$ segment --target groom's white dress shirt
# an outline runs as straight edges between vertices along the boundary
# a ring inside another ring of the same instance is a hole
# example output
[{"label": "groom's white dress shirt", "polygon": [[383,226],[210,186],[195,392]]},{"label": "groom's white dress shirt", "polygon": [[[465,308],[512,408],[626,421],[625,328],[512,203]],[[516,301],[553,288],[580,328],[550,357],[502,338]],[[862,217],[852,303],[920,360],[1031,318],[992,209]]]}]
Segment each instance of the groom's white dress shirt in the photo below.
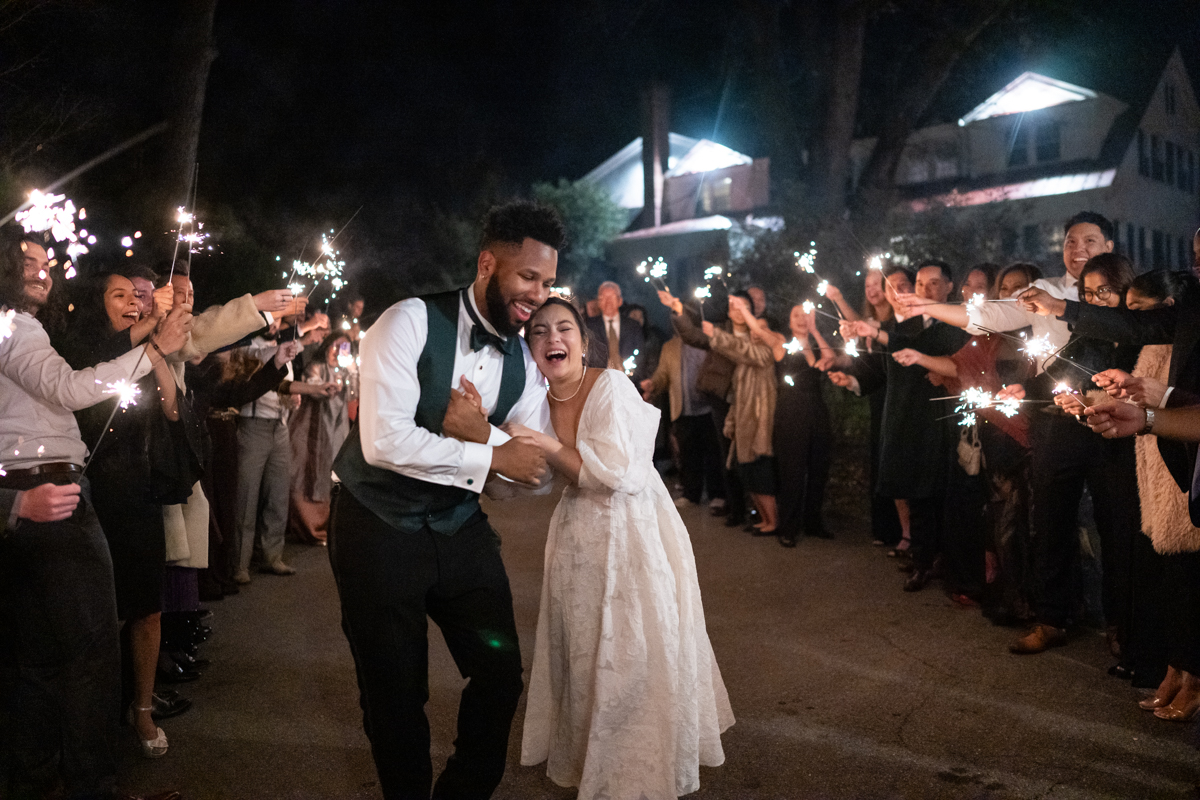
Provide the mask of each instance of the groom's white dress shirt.
[{"label": "groom's white dress shirt", "polygon": [[[360,343],[360,407],[358,416],[363,454],[367,464],[434,484],[451,485],[479,493],[483,488],[491,465],[493,447],[506,443],[511,438],[493,425],[487,445],[439,436],[416,424],[414,418],[420,393],[416,364],[427,340],[427,307],[421,298],[412,298],[393,305],[370,327]],[[473,324],[460,296],[455,360],[451,388],[460,389],[460,379],[465,376],[477,388],[488,416],[496,410],[505,356],[491,345],[474,352],[469,339]],[[522,338],[520,343],[525,362],[525,384],[522,394],[505,419],[553,436],[544,380]],[[476,315],[491,334],[499,334],[479,313],[472,288],[465,293]]]}]

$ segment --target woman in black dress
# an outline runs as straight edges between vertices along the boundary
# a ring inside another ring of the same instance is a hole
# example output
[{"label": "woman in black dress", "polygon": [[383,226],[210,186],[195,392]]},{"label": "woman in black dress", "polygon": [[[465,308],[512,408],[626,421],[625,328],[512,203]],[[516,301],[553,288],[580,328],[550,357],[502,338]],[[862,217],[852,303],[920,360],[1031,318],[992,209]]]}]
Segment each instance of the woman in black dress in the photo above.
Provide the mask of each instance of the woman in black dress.
[{"label": "woman in black dress", "polygon": [[[132,703],[128,712],[146,757],[156,758],[166,754],[168,738],[150,717],[161,630],[161,598],[165,565],[164,500],[152,490],[150,453],[171,447],[177,433],[179,391],[165,359],[135,385],[139,394],[125,408],[118,408],[101,441],[107,420],[121,396],[76,413],[83,441],[92,449],[87,468],[95,509],[112,555],[119,618],[124,621],[133,678]],[[117,274],[100,274],[80,285],[73,316],[58,349],[76,370],[120,356],[149,336],[153,345],[153,323],[140,322],[133,283]],[[156,294],[156,316],[162,318],[170,300]]]},{"label": "woman in black dress", "polygon": [[821,334],[810,315],[806,315],[801,304],[791,308],[789,319],[790,341],[775,333],[777,339],[771,342],[776,360],[777,396],[773,441],[778,477],[777,508],[777,537],[782,546],[795,547],[801,534],[823,538],[832,538],[822,522],[822,507],[831,459],[832,432],[829,413],[822,394],[822,371],[816,366],[821,358],[832,358],[833,351]]}]

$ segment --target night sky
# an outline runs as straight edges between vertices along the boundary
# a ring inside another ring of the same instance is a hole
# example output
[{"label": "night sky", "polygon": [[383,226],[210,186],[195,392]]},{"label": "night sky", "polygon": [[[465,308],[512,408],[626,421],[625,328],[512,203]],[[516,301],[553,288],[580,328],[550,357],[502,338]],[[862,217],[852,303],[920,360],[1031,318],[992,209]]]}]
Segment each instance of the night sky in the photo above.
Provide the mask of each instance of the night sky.
[{"label": "night sky", "polygon": [[[201,209],[257,238],[265,247],[292,248],[310,232],[341,223],[363,205],[352,236],[367,260],[404,256],[406,240],[427,236],[439,213],[472,220],[493,199],[526,192],[532,181],[579,177],[640,133],[638,93],[650,78],[665,80],[672,90],[672,130],[694,137],[708,137],[755,156],[770,155],[758,130],[763,109],[755,108],[737,3],[711,0],[615,0],[583,2],[472,1],[351,3],[332,0],[225,0],[218,7],[215,37],[219,54],[211,70],[199,156]],[[0,71],[0,104],[9,120],[0,142],[11,154],[36,139],[45,146],[18,159],[2,189],[8,199],[162,119],[161,102],[174,3],[158,0],[48,3],[0,34]],[[1181,42],[1193,76],[1197,75],[1200,17],[1195,0],[1080,2],[1027,0],[983,36],[944,89],[932,117],[952,120],[1026,69],[1039,69],[1116,94],[1158,73],[1173,41]],[[889,55],[913,22],[898,1],[881,13],[869,31],[859,126],[868,132],[877,98],[897,81]],[[123,225],[121,204],[146,160],[135,151],[97,170],[69,190]],[[60,115],[72,108],[58,137],[53,119],[28,138],[13,133],[32,115]]]}]

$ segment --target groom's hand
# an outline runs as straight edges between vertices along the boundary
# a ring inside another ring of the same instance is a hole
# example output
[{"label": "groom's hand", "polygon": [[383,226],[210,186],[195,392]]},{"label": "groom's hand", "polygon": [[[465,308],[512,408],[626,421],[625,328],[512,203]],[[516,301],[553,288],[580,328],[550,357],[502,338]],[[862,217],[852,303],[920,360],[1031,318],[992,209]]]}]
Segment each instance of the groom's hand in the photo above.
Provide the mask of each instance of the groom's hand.
[{"label": "groom's hand", "polygon": [[491,433],[490,425],[481,410],[477,394],[472,398],[474,387],[464,381],[465,385],[471,387],[467,391],[451,390],[450,397],[442,428],[443,436],[459,439],[466,442],[487,443]]},{"label": "groom's hand", "polygon": [[511,480],[531,486],[540,486],[546,469],[545,455],[532,438],[519,436],[493,449],[492,469]]}]

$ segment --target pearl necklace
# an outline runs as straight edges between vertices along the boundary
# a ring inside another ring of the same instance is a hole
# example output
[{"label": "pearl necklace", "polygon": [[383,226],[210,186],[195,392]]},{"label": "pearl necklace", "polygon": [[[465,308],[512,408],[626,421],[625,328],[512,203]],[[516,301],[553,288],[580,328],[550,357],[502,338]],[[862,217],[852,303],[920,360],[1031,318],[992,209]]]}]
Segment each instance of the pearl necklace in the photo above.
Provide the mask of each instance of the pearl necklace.
[{"label": "pearl necklace", "polygon": [[569,396],[565,398],[556,397],[547,387],[548,396],[552,399],[558,402],[563,402],[571,400],[575,396],[576,396],[582,387],[586,374],[587,369],[586,366],[582,370],[580,382],[575,391]]}]

